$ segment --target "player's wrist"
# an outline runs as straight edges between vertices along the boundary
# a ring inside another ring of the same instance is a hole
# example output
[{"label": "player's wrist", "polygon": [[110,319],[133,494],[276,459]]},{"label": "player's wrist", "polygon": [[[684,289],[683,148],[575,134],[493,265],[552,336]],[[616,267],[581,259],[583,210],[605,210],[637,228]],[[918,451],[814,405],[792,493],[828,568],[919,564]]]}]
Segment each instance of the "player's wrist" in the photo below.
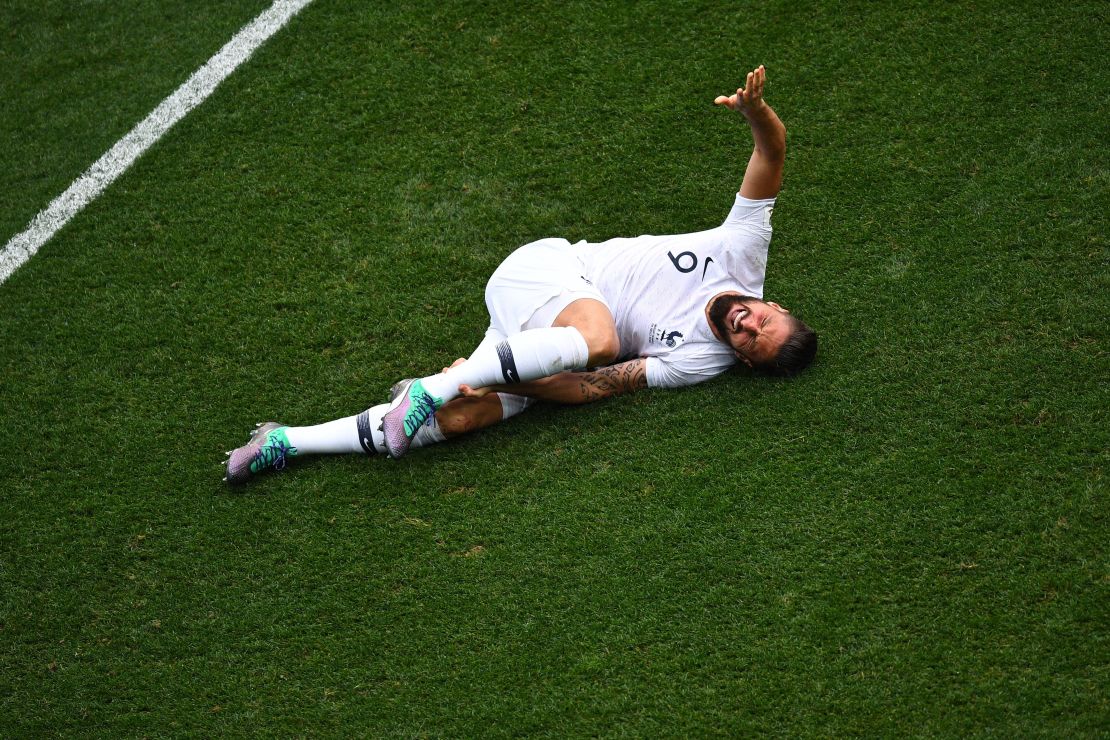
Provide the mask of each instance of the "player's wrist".
[{"label": "player's wrist", "polygon": [[768,118],[772,111],[771,107],[765,101],[761,100],[757,103],[741,109],[742,115],[751,123],[758,122]]}]

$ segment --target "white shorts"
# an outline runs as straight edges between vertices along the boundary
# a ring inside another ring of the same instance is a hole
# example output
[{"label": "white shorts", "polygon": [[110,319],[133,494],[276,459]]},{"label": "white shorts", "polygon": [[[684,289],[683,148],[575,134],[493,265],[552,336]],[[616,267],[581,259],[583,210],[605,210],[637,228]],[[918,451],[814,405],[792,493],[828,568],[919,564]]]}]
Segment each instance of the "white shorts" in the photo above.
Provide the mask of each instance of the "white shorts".
[{"label": "white shorts", "polygon": [[585,276],[585,265],[578,252],[567,240],[559,238],[547,238],[522,246],[507,257],[494,272],[486,286],[485,299],[491,320],[491,330],[505,338],[526,329],[550,327],[560,312],[573,301],[583,298],[589,298],[608,305],[601,293]]}]

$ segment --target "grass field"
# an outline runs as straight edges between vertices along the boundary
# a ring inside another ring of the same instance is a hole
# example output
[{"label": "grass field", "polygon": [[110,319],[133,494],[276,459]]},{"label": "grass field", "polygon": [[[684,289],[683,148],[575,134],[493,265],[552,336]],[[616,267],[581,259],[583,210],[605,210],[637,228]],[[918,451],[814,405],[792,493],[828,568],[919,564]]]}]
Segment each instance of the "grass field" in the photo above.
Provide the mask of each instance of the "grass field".
[{"label": "grass field", "polygon": [[[1105,737],[1110,731],[1110,400],[1108,396],[1110,27],[1105,3],[633,3],[319,2],[309,6],[2,286],[0,304],[0,735],[698,736],[748,734]],[[516,246],[544,235],[586,239],[709,229],[726,215],[752,144],[743,122],[710,104],[759,62],[768,65],[768,96],[790,131],[766,292],[817,328],[823,344],[815,367],[790,383],[735,375],[679,391],[649,391],[581,408],[540,407],[498,428],[394,460],[357,457],[307,460],[231,493],[217,464],[257,420],[304,424],[350,415],[382,400],[393,380],[437,368],[474,347],[487,323],[481,293],[487,274]],[[0,224],[5,242],[268,3],[260,0],[108,3],[17,0],[0,5]]]}]

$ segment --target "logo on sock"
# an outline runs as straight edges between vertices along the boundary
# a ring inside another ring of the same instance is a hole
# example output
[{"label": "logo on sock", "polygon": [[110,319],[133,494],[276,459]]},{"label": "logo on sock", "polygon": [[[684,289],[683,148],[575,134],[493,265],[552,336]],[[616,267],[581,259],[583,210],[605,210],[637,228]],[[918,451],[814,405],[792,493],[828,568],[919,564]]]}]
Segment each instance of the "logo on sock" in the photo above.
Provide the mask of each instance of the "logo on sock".
[{"label": "logo on sock", "polygon": [[358,415],[356,419],[357,429],[361,445],[365,453],[369,455],[375,454],[376,451],[373,445],[369,409]]},{"label": "logo on sock", "polygon": [[511,384],[520,382],[520,378],[517,369],[511,348],[506,340],[496,344],[496,351],[500,361],[502,373],[506,382]]}]

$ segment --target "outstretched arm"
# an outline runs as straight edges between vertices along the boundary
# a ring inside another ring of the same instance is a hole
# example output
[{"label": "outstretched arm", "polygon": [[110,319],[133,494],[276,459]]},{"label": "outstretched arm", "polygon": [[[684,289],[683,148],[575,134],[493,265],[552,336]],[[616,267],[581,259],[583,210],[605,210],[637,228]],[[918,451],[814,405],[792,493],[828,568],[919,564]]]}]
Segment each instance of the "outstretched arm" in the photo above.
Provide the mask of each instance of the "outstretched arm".
[{"label": "outstretched arm", "polygon": [[786,128],[773,110],[763,99],[763,92],[766,79],[765,69],[762,65],[747,75],[745,86],[730,96],[718,96],[714,102],[744,115],[751,129],[755,144],[739,191],[741,196],[751,199],[776,198],[781,186],[786,148]]},{"label": "outstretched arm", "polygon": [[500,385],[479,389],[465,388],[465,395],[475,397],[491,392],[505,392],[568,405],[583,404],[647,387],[646,370],[646,359],[637,359],[626,362],[585,371],[573,372],[564,372],[535,381],[509,385]]}]

